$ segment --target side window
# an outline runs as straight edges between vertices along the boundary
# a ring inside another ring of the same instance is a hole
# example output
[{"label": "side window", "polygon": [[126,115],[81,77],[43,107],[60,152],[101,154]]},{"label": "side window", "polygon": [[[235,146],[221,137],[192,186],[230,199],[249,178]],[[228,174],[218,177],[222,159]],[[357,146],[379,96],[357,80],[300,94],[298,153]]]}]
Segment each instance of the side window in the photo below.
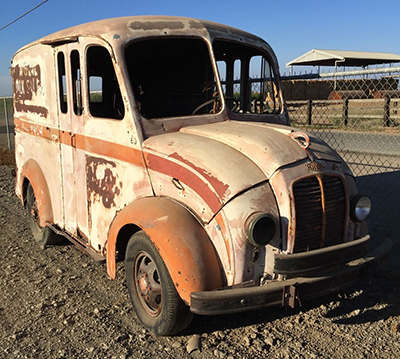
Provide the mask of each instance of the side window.
[{"label": "side window", "polygon": [[282,106],[280,100],[280,95],[273,69],[268,57],[267,53],[260,49],[238,43],[216,40],[213,45],[218,67],[220,73],[226,72],[226,80],[223,82],[227,107],[233,112],[240,113],[265,114],[280,113]]},{"label": "side window", "polygon": [[124,116],[124,105],[111,58],[107,49],[100,46],[90,46],[87,51],[87,65],[89,109],[90,113],[93,117],[109,118],[114,119],[122,119]]},{"label": "side window", "polygon": [[274,113],[279,111],[279,100],[272,69],[267,59],[262,56],[253,56],[250,61],[250,66],[251,76],[253,79],[251,86],[251,100],[252,102],[251,113]]},{"label": "side window", "polygon": [[63,113],[67,113],[68,108],[67,107],[67,99],[66,82],[65,61],[64,53],[63,52],[59,52],[57,56],[58,72],[59,91],[59,95],[60,111]]},{"label": "side window", "polygon": [[82,114],[82,102],[81,83],[81,79],[80,62],[79,53],[76,49],[71,52],[71,70],[72,82],[73,92],[74,112],[77,116]]}]

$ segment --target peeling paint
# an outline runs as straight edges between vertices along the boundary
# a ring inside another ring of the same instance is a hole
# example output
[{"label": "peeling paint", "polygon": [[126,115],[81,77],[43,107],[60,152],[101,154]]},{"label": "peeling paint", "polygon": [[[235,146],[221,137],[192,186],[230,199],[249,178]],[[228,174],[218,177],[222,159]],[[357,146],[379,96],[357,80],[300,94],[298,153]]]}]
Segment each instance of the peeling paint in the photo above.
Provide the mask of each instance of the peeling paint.
[{"label": "peeling paint", "polygon": [[177,153],[173,153],[169,156],[173,158],[174,158],[186,164],[194,169],[205,178],[209,181],[212,186],[220,196],[222,198],[224,198],[229,189],[229,184],[225,184],[219,180],[209,172],[202,168],[194,164],[187,160]]},{"label": "peeling paint", "polygon": [[30,112],[35,113],[43,117],[47,117],[48,113],[48,109],[44,107],[31,104],[26,102],[32,101],[34,94],[36,94],[41,86],[41,70],[39,65],[33,66],[21,66],[17,65],[11,68],[12,81],[14,92],[14,102],[15,110],[19,112]]},{"label": "peeling paint", "polygon": [[184,23],[180,21],[170,21],[167,20],[163,21],[134,21],[130,23],[129,27],[134,30],[142,30],[146,31],[151,30],[160,30],[169,29],[173,30],[182,29],[185,27]]},{"label": "peeling paint", "polygon": [[117,177],[113,172],[113,170],[116,166],[115,162],[105,160],[101,158],[87,156],[87,190],[89,205],[96,201],[101,201],[105,208],[109,209],[116,206],[114,199],[121,193],[122,182],[117,181]]}]

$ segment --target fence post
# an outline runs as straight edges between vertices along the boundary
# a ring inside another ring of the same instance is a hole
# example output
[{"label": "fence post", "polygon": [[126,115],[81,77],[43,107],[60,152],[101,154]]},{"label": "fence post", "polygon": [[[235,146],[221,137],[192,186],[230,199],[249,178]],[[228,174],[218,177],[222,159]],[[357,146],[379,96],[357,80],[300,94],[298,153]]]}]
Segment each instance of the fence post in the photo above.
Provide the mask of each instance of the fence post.
[{"label": "fence post", "polygon": [[390,98],[387,93],[386,95],[385,93],[384,100],[384,126],[389,127],[390,127]]},{"label": "fence post", "polygon": [[308,100],[307,109],[307,115],[308,125],[311,125],[312,123],[312,100],[310,99]]},{"label": "fence post", "polygon": [[348,122],[348,115],[349,101],[348,97],[345,97],[343,100],[342,120],[344,126],[347,126]]},{"label": "fence post", "polygon": [[4,102],[4,108],[5,114],[6,126],[7,138],[8,144],[8,148],[11,152],[11,142],[9,126],[8,117],[8,113],[7,108],[6,99],[5,97],[3,98]]}]

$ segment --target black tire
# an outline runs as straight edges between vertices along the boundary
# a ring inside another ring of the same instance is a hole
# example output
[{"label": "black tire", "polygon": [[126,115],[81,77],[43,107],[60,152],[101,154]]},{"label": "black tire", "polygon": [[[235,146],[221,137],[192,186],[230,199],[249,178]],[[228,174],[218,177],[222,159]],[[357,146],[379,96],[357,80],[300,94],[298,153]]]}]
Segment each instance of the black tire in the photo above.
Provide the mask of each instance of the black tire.
[{"label": "black tire", "polygon": [[192,321],[193,315],[178,294],[164,262],[152,242],[143,231],[139,231],[132,236],[129,241],[127,246],[125,259],[126,279],[128,289],[133,306],[138,317],[144,326],[153,333],[158,336],[163,336],[172,335],[186,328]]},{"label": "black tire", "polygon": [[47,245],[60,244],[63,240],[63,238],[55,233],[48,227],[41,227],[39,224],[39,219],[38,212],[37,203],[33,188],[29,182],[26,195],[26,207],[28,212],[30,227],[33,235],[37,243],[43,248]]}]

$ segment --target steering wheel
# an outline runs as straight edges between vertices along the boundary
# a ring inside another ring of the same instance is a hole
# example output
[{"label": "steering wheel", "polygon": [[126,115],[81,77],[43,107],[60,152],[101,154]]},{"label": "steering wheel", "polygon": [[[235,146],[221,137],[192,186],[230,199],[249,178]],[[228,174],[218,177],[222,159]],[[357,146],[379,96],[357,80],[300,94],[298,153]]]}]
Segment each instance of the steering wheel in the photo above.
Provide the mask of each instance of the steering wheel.
[{"label": "steering wheel", "polygon": [[[194,115],[200,110],[210,104],[211,104],[218,100],[215,98],[213,98],[213,99],[205,101],[205,102],[201,104],[192,111],[192,115]],[[210,112],[211,113],[213,112],[213,108]]]},{"label": "steering wheel", "polygon": [[[192,115],[194,115],[200,110],[208,105],[209,105],[215,102],[219,102],[219,96],[215,96],[215,98],[208,100],[201,104],[193,110]],[[239,101],[235,99],[232,97],[224,97],[225,101],[230,100],[233,102],[233,107],[229,110],[233,111],[236,111],[239,107]],[[215,106],[211,109],[209,113],[215,113],[214,110]]]}]

